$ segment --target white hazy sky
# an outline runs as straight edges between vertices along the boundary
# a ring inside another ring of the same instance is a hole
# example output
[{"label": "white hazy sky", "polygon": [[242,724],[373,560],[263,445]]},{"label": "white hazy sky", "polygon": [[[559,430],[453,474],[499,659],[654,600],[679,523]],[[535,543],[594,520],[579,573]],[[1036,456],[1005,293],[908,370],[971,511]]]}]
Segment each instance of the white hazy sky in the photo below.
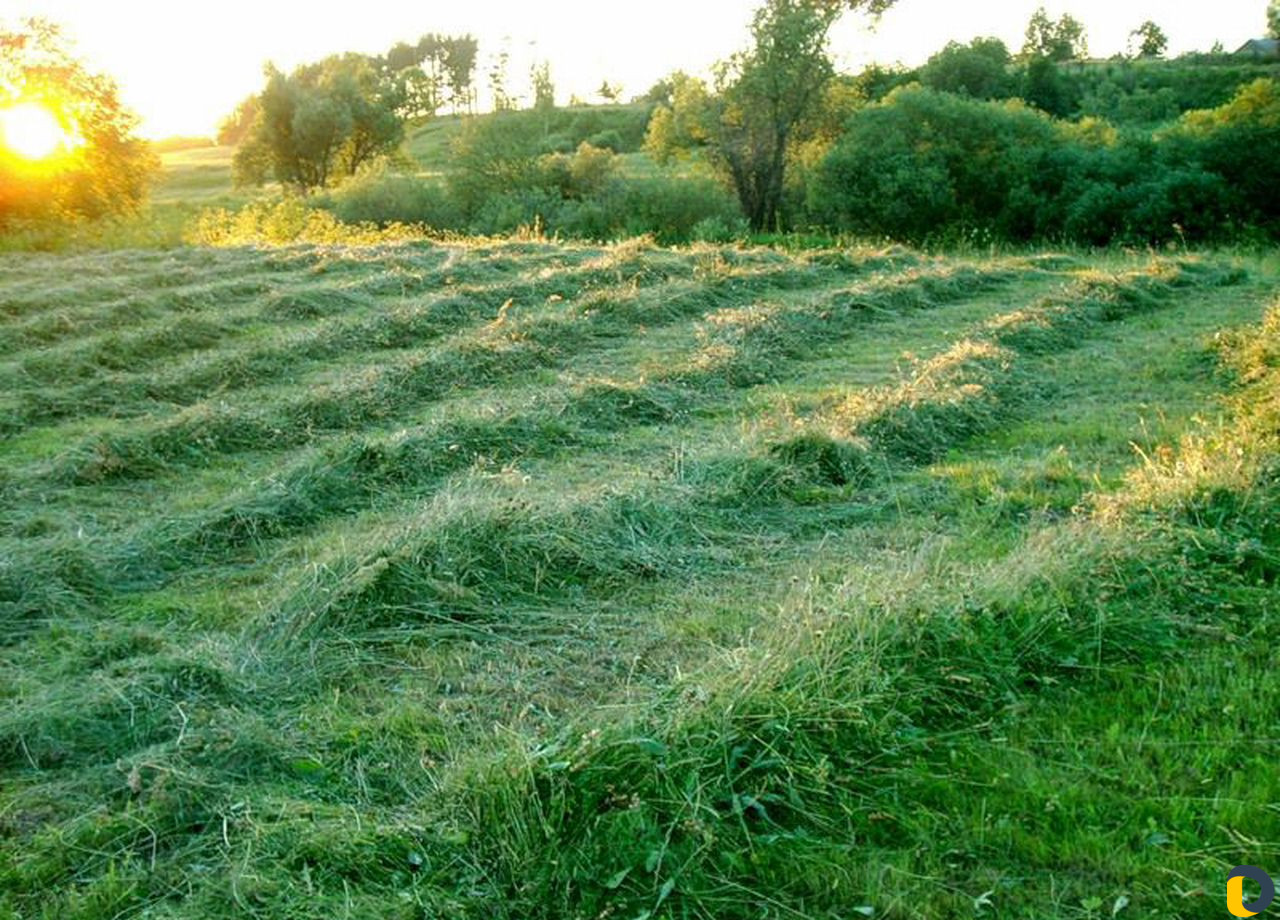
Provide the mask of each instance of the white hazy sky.
[{"label": "white hazy sky", "polygon": [[[0,20],[36,15],[63,24],[84,58],[119,81],[125,101],[143,117],[143,133],[155,137],[177,134],[207,134],[240,99],[259,88],[264,61],[288,68],[341,50],[380,53],[399,40],[414,41],[423,32],[472,33],[481,41],[480,75],[487,57],[506,45],[512,54],[512,83],[521,86],[533,56],[551,60],[560,97],[591,95],[603,78],[623,84],[625,95],[639,94],[673,68],[702,73],[713,62],[743,47],[754,0],[647,0],[641,3],[612,3],[607,0],[480,0],[436,4],[398,0],[310,0],[227,0],[199,4],[170,0],[0,0]],[[1027,22],[1041,0],[1001,0],[961,3],[950,0],[900,0],[871,31],[865,18],[849,16],[836,29],[831,47],[844,68],[870,62],[919,64],[948,41],[995,34],[1017,51]],[[1206,50],[1220,39],[1229,49],[1264,33],[1266,0],[1171,1],[1167,0],[1047,0],[1050,14],[1069,12],[1087,25],[1092,54],[1105,57],[1124,49],[1129,32],[1148,18],[1160,23],[1171,39],[1171,51]]]}]

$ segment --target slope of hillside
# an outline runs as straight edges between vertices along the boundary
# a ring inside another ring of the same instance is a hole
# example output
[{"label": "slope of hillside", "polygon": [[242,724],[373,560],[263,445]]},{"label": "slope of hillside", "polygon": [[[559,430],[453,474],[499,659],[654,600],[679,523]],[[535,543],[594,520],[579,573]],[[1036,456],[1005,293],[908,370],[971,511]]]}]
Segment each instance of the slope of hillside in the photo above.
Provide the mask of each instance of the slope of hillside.
[{"label": "slope of hillside", "polygon": [[1278,858],[1273,582],[1280,560],[1275,512],[1276,314],[1257,329],[1277,289],[1274,264],[1215,255],[938,257],[898,248],[812,252],[476,241],[0,258],[0,917],[706,917],[1203,916],[1220,908],[1221,869]]}]

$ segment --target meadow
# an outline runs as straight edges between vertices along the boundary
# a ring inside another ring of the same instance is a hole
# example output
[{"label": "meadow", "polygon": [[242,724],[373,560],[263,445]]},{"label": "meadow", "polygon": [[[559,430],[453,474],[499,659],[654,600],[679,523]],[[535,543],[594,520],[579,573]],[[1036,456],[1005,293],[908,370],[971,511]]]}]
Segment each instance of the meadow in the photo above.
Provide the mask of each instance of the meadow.
[{"label": "meadow", "polygon": [[[923,251],[885,244],[789,252],[749,246],[568,243],[536,239],[382,239],[0,256],[0,918],[377,918],[1204,917],[1221,913],[1225,870],[1242,863],[1280,869],[1277,677],[1280,461],[1280,261],[1252,251]],[[155,206],[224,195],[218,150],[186,151]]]}]

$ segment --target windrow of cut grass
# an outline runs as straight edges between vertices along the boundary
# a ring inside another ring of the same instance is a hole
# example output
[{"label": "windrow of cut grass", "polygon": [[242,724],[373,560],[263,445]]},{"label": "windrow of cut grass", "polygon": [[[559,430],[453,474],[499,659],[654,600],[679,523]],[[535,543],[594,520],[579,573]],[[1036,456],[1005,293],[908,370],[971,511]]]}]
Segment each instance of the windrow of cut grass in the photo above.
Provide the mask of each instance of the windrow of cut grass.
[{"label": "windrow of cut grass", "polygon": [[[502,417],[464,417],[386,439],[362,438],[331,447],[238,496],[222,508],[198,516],[194,526],[173,521],[145,541],[170,554],[169,566],[183,568],[242,546],[246,542],[291,535],[330,516],[349,514],[396,493],[418,493],[481,461],[500,466],[531,458],[546,458],[568,451],[602,447],[607,436],[642,425],[667,424],[696,412],[706,412],[726,403],[725,386],[742,386],[747,377],[726,373],[723,364],[705,360],[708,336],[704,328],[691,357],[669,361],[666,370],[624,383],[597,379],[535,396],[530,406]],[[870,282],[854,297],[845,290],[817,296],[813,302],[785,311],[768,343],[755,343],[750,358],[738,353],[737,362],[756,361],[762,368],[755,377],[778,371],[783,360],[797,361],[820,341],[830,344],[887,317],[937,307],[1007,283],[1017,274],[1013,269],[976,270],[960,267],[917,276],[909,273],[886,282]]]},{"label": "windrow of cut grass", "polygon": [[[1015,349],[996,343],[1010,341],[1032,353],[1074,346],[1097,325],[1170,304],[1172,291],[1242,281],[1239,272],[1163,262],[1113,279],[1088,279],[1063,295],[994,319],[983,328],[994,341],[980,342],[967,338],[924,365],[903,384],[858,393],[860,409],[855,414],[858,443],[874,445],[878,458],[860,454],[852,442],[824,441],[807,432],[770,448],[765,463],[749,456],[717,457],[686,465],[675,475],[628,489],[615,486],[571,499],[490,501],[485,494],[469,501],[455,486],[398,533],[372,539],[373,550],[329,562],[315,580],[297,590],[267,631],[273,635],[310,636],[327,627],[344,633],[418,623],[502,625],[514,607],[606,597],[644,580],[713,572],[721,562],[741,565],[753,546],[787,538],[785,522],[778,533],[763,531],[753,514],[796,494],[797,468],[812,477],[807,486],[857,486],[892,460],[922,463],[1009,419],[1036,388],[1034,371],[1014,365]],[[813,339],[812,326],[841,327],[830,309],[762,310],[713,314],[703,331],[703,345],[687,365],[672,368],[670,382],[742,386],[765,379],[784,359],[797,357]],[[935,303],[941,288],[957,296],[980,289],[993,279],[961,269],[942,277],[907,278],[879,292],[886,313]],[[846,299],[846,333],[875,297]],[[707,336],[726,334],[734,346],[726,351]],[[768,373],[741,373],[743,366],[770,368]],[[772,468],[789,463],[783,476]]]},{"label": "windrow of cut grass", "polygon": [[569,308],[542,307],[527,317],[499,317],[479,330],[461,332],[422,352],[412,351],[396,360],[347,371],[342,379],[266,406],[249,391],[246,405],[200,403],[168,418],[133,428],[127,435],[103,435],[73,449],[57,464],[56,477],[65,482],[79,483],[145,477],[173,467],[207,463],[230,452],[293,446],[324,432],[347,431],[396,418],[401,412],[462,390],[537,370],[550,370],[576,363],[593,350],[613,348],[641,326],[652,328],[703,314],[719,305],[773,290],[796,290],[832,283],[831,273],[786,263],[741,275],[733,272],[689,284],[674,292],[628,290],[622,294],[589,295]]},{"label": "windrow of cut grass", "polygon": [[[277,294],[242,317],[241,334],[260,333],[244,348],[234,342],[195,362],[172,363],[184,351],[218,344],[235,315],[222,312],[218,325],[188,318],[129,337],[77,346],[74,351],[46,353],[24,363],[21,375],[32,378],[23,395],[23,415],[11,411],[0,422],[9,431],[85,414],[139,415],[194,403],[215,393],[221,398],[240,389],[277,380],[326,360],[372,351],[417,348],[491,319],[506,305],[567,301],[608,285],[623,291],[664,284],[693,271],[687,261],[635,257],[616,262],[604,259],[561,270],[544,270],[495,282],[459,284],[449,268],[438,270],[437,292],[424,299],[413,294],[393,310],[365,284],[353,287],[303,287]],[[64,381],[98,376],[88,384],[67,387]],[[159,371],[148,370],[146,358],[168,366]],[[127,369],[131,372],[103,375],[99,371]],[[329,314],[336,318],[326,322],[312,322]],[[276,316],[287,320],[284,335]],[[50,376],[59,380],[59,386],[46,385]]]},{"label": "windrow of cut grass", "polygon": [[1112,277],[1088,277],[1060,295],[1052,295],[1031,306],[998,315],[944,351],[918,363],[901,383],[855,392],[834,400],[800,425],[805,431],[771,445],[766,458],[747,463],[738,488],[750,496],[769,491],[861,484],[893,461],[919,465],[936,459],[964,441],[1001,426],[1054,385],[1026,365],[1026,360],[1077,347],[1099,326],[1167,307],[1180,292],[1242,283],[1248,277],[1240,269],[1190,261],[1158,261],[1147,267]]},{"label": "windrow of cut grass", "polygon": [[[582,589],[604,592],[641,574],[670,576],[698,566],[742,540],[744,532],[718,505],[737,505],[734,514],[818,487],[857,485],[876,463],[851,446],[871,436],[890,455],[921,449],[917,438],[894,432],[903,426],[939,426],[939,418],[959,419],[935,438],[931,453],[971,435],[978,415],[989,428],[1014,410],[1013,387],[1019,384],[1005,350],[963,342],[899,387],[862,394],[860,441],[830,441],[806,432],[771,449],[768,458],[717,458],[681,472],[688,484],[617,500],[639,507],[620,525],[608,508],[555,510],[537,505],[494,511],[485,501],[429,529],[444,548],[418,541],[419,523],[409,524],[409,549],[395,536],[348,560],[337,560],[316,586],[303,586],[287,606],[312,622],[326,622],[336,602],[313,605],[315,593],[342,598],[375,629],[418,608],[421,615],[443,621],[451,603],[458,619],[480,619],[497,604]],[[157,576],[231,558],[264,540],[287,537],[332,518],[359,512],[391,493],[420,495],[484,457],[500,465],[531,456],[547,456],[599,443],[599,438],[637,423],[669,421],[673,413],[706,409],[729,388],[756,384],[802,356],[818,341],[834,342],[877,319],[962,298],[1012,280],[1015,270],[948,266],[871,281],[855,291],[840,290],[794,307],[713,312],[700,328],[695,354],[662,374],[629,387],[593,386],[503,421],[459,419],[411,437],[338,444],[221,506],[150,529],[112,552],[94,554],[63,544],[5,580],[16,592],[63,610],[93,602],[104,570],[116,572],[117,583],[151,584]],[[1151,305],[1180,285],[1240,280],[1234,273],[1164,263],[1108,282],[1086,281],[1068,295],[1002,317],[993,324],[999,335],[1027,347],[1027,328],[1064,346],[1081,339],[1081,317],[1120,317],[1116,302]],[[394,556],[398,571],[422,570],[422,579],[399,577],[368,590],[352,588]],[[518,556],[526,548],[532,581],[509,580],[502,553]],[[480,546],[478,560],[456,562],[472,542]],[[625,561],[636,545],[649,562],[632,566]],[[33,607],[10,605],[17,621],[31,618]],[[533,550],[540,542],[563,545],[561,555]],[[239,419],[228,430],[246,436]],[[349,614],[337,613],[337,620],[347,629]],[[1065,338],[1054,322],[1072,328]],[[494,535],[509,534],[510,545]]]}]

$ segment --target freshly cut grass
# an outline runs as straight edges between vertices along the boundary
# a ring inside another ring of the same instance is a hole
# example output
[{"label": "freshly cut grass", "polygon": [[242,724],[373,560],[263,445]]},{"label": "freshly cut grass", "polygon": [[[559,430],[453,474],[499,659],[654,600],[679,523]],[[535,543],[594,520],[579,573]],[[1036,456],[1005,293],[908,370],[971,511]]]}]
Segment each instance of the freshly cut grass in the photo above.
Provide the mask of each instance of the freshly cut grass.
[{"label": "freshly cut grass", "polygon": [[0,917],[714,917],[1199,916],[1214,908],[1222,868],[1274,859],[1276,776],[1270,762],[1276,613],[1276,317],[1256,325],[1277,284],[1268,262],[1227,256],[1029,255],[976,259],[879,249],[804,253],[461,240],[59,257],[7,262],[0,329],[24,350],[0,363],[8,435],[0,452]]}]

